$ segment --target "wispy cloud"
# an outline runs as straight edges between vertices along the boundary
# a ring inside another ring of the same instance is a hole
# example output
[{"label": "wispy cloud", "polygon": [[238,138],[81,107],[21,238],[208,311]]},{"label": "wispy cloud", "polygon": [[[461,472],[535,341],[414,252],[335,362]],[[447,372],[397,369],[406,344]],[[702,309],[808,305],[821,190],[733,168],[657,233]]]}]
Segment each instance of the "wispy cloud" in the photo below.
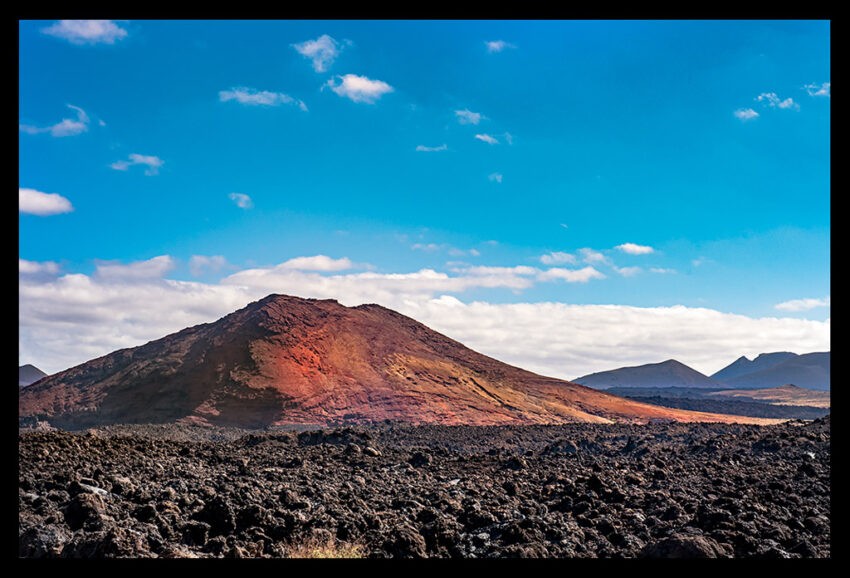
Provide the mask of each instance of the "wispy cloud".
[{"label": "wispy cloud", "polygon": [[495,172],[488,175],[488,180],[492,182],[495,182],[501,184],[503,181],[503,176],[501,173]]},{"label": "wispy cloud", "polygon": [[630,267],[614,267],[615,271],[619,274],[624,277],[632,277],[642,272],[642,268],[638,266],[632,266]]},{"label": "wispy cloud", "polygon": [[325,72],[333,63],[342,50],[340,43],[326,33],[315,39],[291,45],[298,53],[312,61],[313,69],[317,72]]},{"label": "wispy cloud", "polygon": [[675,274],[677,270],[670,268],[664,268],[652,267],[654,268],[650,268],[650,272],[657,274]]},{"label": "wispy cloud", "polygon": [[516,48],[516,45],[510,43],[503,40],[493,40],[491,41],[485,41],[484,43],[488,52],[491,53],[499,53],[509,48]]},{"label": "wispy cloud", "polygon": [[742,108],[734,111],[734,116],[740,120],[745,122],[756,119],[760,116],[758,112],[751,108]]},{"label": "wispy cloud", "polygon": [[335,259],[324,255],[317,255],[313,256],[292,258],[276,267],[283,270],[316,271],[321,271],[326,272],[346,270],[354,268],[354,265],[350,259],[346,258]]},{"label": "wispy cloud", "polygon": [[345,74],[328,80],[325,85],[338,95],[344,97],[348,98],[354,102],[372,104],[385,94],[393,92],[394,88],[384,81],[370,79],[364,76],[360,76],[353,74]]},{"label": "wispy cloud", "polygon": [[296,99],[285,93],[274,92],[245,87],[235,87],[228,90],[219,91],[219,98],[221,102],[227,102],[233,100],[243,105],[256,106],[278,106],[282,104],[290,104],[296,106],[301,110],[305,112],[309,109],[302,100]]},{"label": "wispy cloud", "polygon": [[250,209],[254,207],[253,202],[250,196],[243,193],[233,192],[228,195],[228,198],[236,204],[236,206],[242,209]]},{"label": "wispy cloud", "polygon": [[803,87],[807,92],[809,96],[824,97],[830,97],[831,83],[829,82],[825,82],[819,85],[817,84],[808,84]]},{"label": "wispy cloud", "polygon": [[126,171],[132,166],[141,165],[147,167],[144,171],[145,176],[153,176],[159,174],[159,169],[165,162],[157,156],[133,153],[128,156],[128,160],[120,160],[115,162],[110,165],[113,170]]},{"label": "wispy cloud", "polygon": [[488,134],[475,134],[474,138],[491,145],[497,144],[500,142],[495,138]]},{"label": "wispy cloud", "polygon": [[588,248],[582,248],[578,251],[581,256],[584,262],[590,264],[610,264],[610,260],[602,253],[598,251]]},{"label": "wispy cloud", "polygon": [[570,283],[586,283],[593,279],[604,279],[606,276],[592,266],[588,266],[581,269],[574,270],[563,268],[551,268],[539,274],[537,278],[542,281],[547,281],[557,279],[561,279]]},{"label": "wispy cloud", "polygon": [[34,189],[24,188],[19,188],[19,212],[40,216],[47,216],[71,212],[74,210],[71,202],[66,198],[58,194],[52,193],[45,193]]},{"label": "wispy cloud", "polygon": [[569,253],[563,252],[550,252],[539,257],[539,259],[544,265],[576,264],[577,260],[575,256]]},{"label": "wispy cloud", "polygon": [[229,264],[223,255],[214,255],[210,256],[204,255],[192,255],[189,261],[189,265],[190,273],[194,276],[200,276],[208,272],[212,273],[216,273],[220,271]]},{"label": "wispy cloud", "polygon": [[19,129],[23,132],[30,134],[49,133],[54,137],[64,137],[77,135],[87,131],[90,122],[90,118],[82,108],[69,104],[68,103],[67,107],[75,111],[77,118],[73,119],[66,118],[51,126],[41,127],[23,124],[19,124]]},{"label": "wispy cloud", "polygon": [[514,138],[512,134],[506,131],[503,135],[506,141],[509,145],[513,145],[513,138]]},{"label": "wispy cloud", "polygon": [[650,254],[654,252],[654,248],[650,246],[640,245],[634,243],[629,242],[614,247],[619,250],[628,254],[635,255],[639,255]]},{"label": "wispy cloud", "polygon": [[434,243],[414,243],[410,248],[416,251],[421,251],[429,253],[435,252],[441,249],[444,246]]},{"label": "wispy cloud", "polygon": [[817,308],[824,307],[830,307],[830,296],[818,299],[816,298],[808,298],[792,300],[779,303],[774,306],[775,309],[783,311],[795,312],[806,311]]},{"label": "wispy cloud", "polygon": [[173,269],[176,265],[176,261],[169,255],[162,255],[147,260],[132,262],[128,264],[124,264],[112,261],[100,261],[96,263],[96,276],[102,279],[109,280],[136,280],[143,279],[160,278]]},{"label": "wispy cloud", "polygon": [[19,273],[23,275],[55,275],[59,273],[60,268],[57,262],[50,261],[38,262],[19,259]]},{"label": "wispy cloud", "polygon": [[460,124],[467,124],[478,125],[482,119],[486,119],[486,117],[480,113],[474,112],[467,109],[461,110],[455,110],[454,112],[457,119]]},{"label": "wispy cloud", "polygon": [[448,150],[447,144],[443,144],[438,146],[432,146],[434,147],[423,145],[418,145],[415,150],[418,152],[440,152]]},{"label": "wispy cloud", "polygon": [[114,44],[116,40],[124,39],[127,35],[127,31],[111,20],[60,20],[51,26],[41,29],[42,33],[67,40],[74,44]]},{"label": "wispy cloud", "polygon": [[755,98],[755,100],[764,104],[772,108],[787,109],[800,110],[800,106],[790,97],[782,99],[774,92],[767,93],[762,93]]}]

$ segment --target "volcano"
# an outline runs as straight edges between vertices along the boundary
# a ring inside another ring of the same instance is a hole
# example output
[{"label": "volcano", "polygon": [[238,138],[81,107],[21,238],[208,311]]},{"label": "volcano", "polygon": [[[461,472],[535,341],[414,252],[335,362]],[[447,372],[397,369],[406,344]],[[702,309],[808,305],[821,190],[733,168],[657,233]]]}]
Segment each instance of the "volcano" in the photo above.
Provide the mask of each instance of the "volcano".
[{"label": "volcano", "polygon": [[53,375],[19,391],[19,417],[21,421],[46,420],[52,425],[71,429],[118,423],[192,423],[255,428],[291,424],[373,423],[388,420],[416,423],[488,425],[581,422],[646,422],[656,419],[683,421],[756,422],[760,420],[679,410],[639,403],[562,380],[541,376],[482,355],[410,318],[378,305],[343,306],[334,300],[317,300],[272,294],[212,323],[198,325],[134,348],[122,349]]}]

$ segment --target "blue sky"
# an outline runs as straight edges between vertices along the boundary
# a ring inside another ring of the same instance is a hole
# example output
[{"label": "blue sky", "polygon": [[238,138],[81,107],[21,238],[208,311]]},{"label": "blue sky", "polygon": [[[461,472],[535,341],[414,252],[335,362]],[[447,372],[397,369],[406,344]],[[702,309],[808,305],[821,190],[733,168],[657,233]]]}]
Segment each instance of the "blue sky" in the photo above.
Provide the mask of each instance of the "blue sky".
[{"label": "blue sky", "polygon": [[[225,302],[239,307],[265,290],[339,299],[346,304],[374,300],[415,315],[426,302],[454,299],[460,303],[631,307],[647,315],[677,306],[758,320],[781,319],[805,329],[776,331],[776,347],[828,349],[830,276],[830,31],[828,22],[567,21],[353,22],[24,21],[20,23],[19,163],[22,357],[53,369],[178,329],[173,323],[209,321],[230,309],[186,304],[170,326],[130,315],[109,341],[92,338],[90,347],[65,358],[42,336],[61,319],[66,333],[97,324],[83,304],[107,311],[107,295],[177,287],[206,294],[238,286],[246,291]],[[554,350],[546,363],[517,353],[513,361],[574,378],[585,367],[572,362],[561,370]],[[485,333],[471,337],[456,327],[453,334],[504,358],[515,350]],[[418,316],[449,333],[446,316]],[[728,346],[749,351],[775,344],[753,341]],[[662,347],[628,355],[636,360],[671,351]],[[90,285],[74,294],[68,285],[84,280]],[[60,303],[47,314],[39,298]]]}]

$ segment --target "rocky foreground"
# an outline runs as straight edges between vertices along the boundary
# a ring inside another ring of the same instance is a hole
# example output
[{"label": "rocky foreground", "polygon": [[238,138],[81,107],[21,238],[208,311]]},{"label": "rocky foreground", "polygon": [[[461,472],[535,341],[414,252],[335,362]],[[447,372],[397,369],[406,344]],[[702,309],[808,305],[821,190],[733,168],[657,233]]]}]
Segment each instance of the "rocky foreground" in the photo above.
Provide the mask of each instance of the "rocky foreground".
[{"label": "rocky foreground", "polygon": [[305,544],[357,545],[359,554],[368,557],[731,557],[804,558],[830,556],[830,422],[828,417],[809,423],[795,422],[767,427],[721,424],[511,426],[495,427],[388,426],[295,432],[263,432],[187,426],[143,426],[111,427],[83,432],[22,432],[19,438],[19,556],[29,557],[288,557]]}]

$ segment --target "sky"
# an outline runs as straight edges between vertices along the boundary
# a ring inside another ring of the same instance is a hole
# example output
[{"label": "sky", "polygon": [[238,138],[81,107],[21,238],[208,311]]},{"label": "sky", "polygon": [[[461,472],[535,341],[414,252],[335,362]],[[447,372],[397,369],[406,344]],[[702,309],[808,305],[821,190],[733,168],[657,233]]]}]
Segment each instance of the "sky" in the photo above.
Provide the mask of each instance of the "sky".
[{"label": "sky", "polygon": [[830,23],[819,21],[19,21],[19,360],[52,372],[222,316],[272,292],[337,300],[347,306],[376,302],[406,314],[486,354],[546,375],[569,378],[622,366],[676,359],[710,374],[738,358],[768,351],[823,352],[830,349]]}]

